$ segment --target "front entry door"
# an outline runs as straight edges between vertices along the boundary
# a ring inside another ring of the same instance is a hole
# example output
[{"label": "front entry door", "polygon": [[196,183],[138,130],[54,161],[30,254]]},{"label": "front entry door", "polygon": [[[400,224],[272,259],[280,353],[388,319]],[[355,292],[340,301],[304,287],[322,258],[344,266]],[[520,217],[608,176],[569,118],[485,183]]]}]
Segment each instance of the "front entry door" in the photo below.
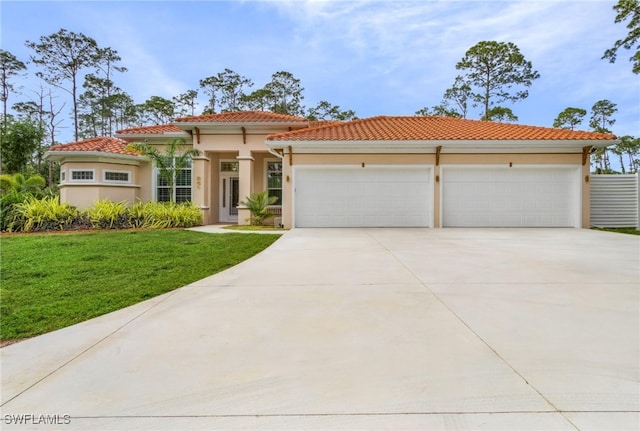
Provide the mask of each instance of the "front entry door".
[{"label": "front entry door", "polygon": [[237,208],[239,200],[239,178],[232,175],[237,175],[237,173],[221,173],[220,180],[220,221],[225,222],[238,223],[238,212]]}]

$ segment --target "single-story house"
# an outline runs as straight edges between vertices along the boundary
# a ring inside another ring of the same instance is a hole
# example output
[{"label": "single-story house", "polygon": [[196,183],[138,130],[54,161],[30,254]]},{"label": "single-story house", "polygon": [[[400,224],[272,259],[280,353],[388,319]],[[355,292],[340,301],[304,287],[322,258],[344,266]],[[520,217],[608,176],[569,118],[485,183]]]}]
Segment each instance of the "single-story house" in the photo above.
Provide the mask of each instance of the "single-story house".
[{"label": "single-story house", "polygon": [[279,199],[273,207],[277,221],[288,227],[590,227],[589,206],[590,153],[594,148],[616,144],[616,136],[609,134],[442,117],[381,116],[345,122],[311,122],[304,118],[261,111],[243,111],[178,118],[173,124],[133,128],[118,131],[115,138],[98,138],[52,147],[45,157],[61,163],[61,199],[82,208],[99,199],[124,200],[128,202],[167,199],[168,193],[155,168],[146,158],[125,149],[128,143],[138,141],[160,146],[173,138],[182,138],[201,153],[179,176],[174,189],[177,200],[190,200],[201,208],[205,223],[244,223],[250,212],[239,203],[252,193],[265,190]]}]

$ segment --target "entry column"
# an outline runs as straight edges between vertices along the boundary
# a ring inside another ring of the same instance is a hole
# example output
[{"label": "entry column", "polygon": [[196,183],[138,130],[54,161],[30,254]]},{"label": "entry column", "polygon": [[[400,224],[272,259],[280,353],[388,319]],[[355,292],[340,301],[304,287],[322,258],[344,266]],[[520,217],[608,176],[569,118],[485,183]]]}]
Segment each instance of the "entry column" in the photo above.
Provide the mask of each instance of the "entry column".
[{"label": "entry column", "polygon": [[195,182],[194,186],[192,186],[192,202],[200,208],[203,216],[203,222],[205,225],[211,223],[210,216],[210,205],[209,198],[210,192],[209,187],[210,181],[210,160],[205,156],[199,156],[192,159],[193,169],[193,175]]},{"label": "entry column", "polygon": [[[239,202],[244,201],[251,195],[253,188],[253,167],[254,157],[250,154],[241,154],[236,157],[239,162]],[[251,216],[249,209],[245,206],[239,204],[237,208],[238,210],[238,225],[246,225],[250,223],[246,220]]]}]

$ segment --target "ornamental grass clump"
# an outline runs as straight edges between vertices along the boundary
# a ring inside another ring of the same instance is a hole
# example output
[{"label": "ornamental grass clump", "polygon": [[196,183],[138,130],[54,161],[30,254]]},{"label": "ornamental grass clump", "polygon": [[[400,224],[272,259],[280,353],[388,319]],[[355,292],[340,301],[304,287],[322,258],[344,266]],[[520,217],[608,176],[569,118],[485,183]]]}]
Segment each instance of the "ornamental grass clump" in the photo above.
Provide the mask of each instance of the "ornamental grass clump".
[{"label": "ornamental grass clump", "polygon": [[189,202],[179,203],[180,204],[165,202],[148,202],[144,203],[138,202],[129,209],[129,222],[132,227],[155,229],[182,227],[192,227],[202,224],[202,216],[199,208]]},{"label": "ornamental grass clump", "polygon": [[117,229],[129,227],[129,217],[127,205],[126,201],[114,202],[107,200],[100,200],[95,202],[92,206],[85,211],[85,215],[89,220],[93,228],[98,229]]},{"label": "ornamental grass clump", "polygon": [[40,199],[30,196],[24,201],[14,205],[13,219],[11,221],[11,230],[20,230],[26,232],[53,230],[63,230],[73,224],[80,216],[78,210],[67,203],[60,203],[58,196],[51,196]]}]

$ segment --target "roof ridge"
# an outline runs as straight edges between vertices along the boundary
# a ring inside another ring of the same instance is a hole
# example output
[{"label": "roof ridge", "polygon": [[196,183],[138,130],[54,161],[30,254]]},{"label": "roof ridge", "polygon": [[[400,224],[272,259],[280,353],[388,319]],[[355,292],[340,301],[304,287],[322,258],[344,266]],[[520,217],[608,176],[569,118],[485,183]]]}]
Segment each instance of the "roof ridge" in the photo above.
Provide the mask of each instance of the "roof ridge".
[{"label": "roof ridge", "polygon": [[[125,134],[129,133],[138,134],[143,134],[144,131],[148,130],[157,129],[161,129],[165,128],[169,130],[165,130],[167,131],[183,132],[184,131],[173,124],[159,124],[157,125],[152,125],[132,127],[127,128],[118,130],[116,130],[115,134]],[[164,133],[165,131],[161,132]]]},{"label": "roof ridge", "polygon": [[[268,111],[250,110],[248,111],[229,111],[217,113],[196,115],[180,117],[175,119],[175,123],[191,122],[198,119],[201,121],[205,119],[212,119],[237,116],[251,116],[251,115],[284,120],[300,122],[308,122],[308,118],[293,115]],[[255,122],[270,122],[268,121],[243,121],[248,123]],[[237,122],[243,122],[242,120]]]}]

